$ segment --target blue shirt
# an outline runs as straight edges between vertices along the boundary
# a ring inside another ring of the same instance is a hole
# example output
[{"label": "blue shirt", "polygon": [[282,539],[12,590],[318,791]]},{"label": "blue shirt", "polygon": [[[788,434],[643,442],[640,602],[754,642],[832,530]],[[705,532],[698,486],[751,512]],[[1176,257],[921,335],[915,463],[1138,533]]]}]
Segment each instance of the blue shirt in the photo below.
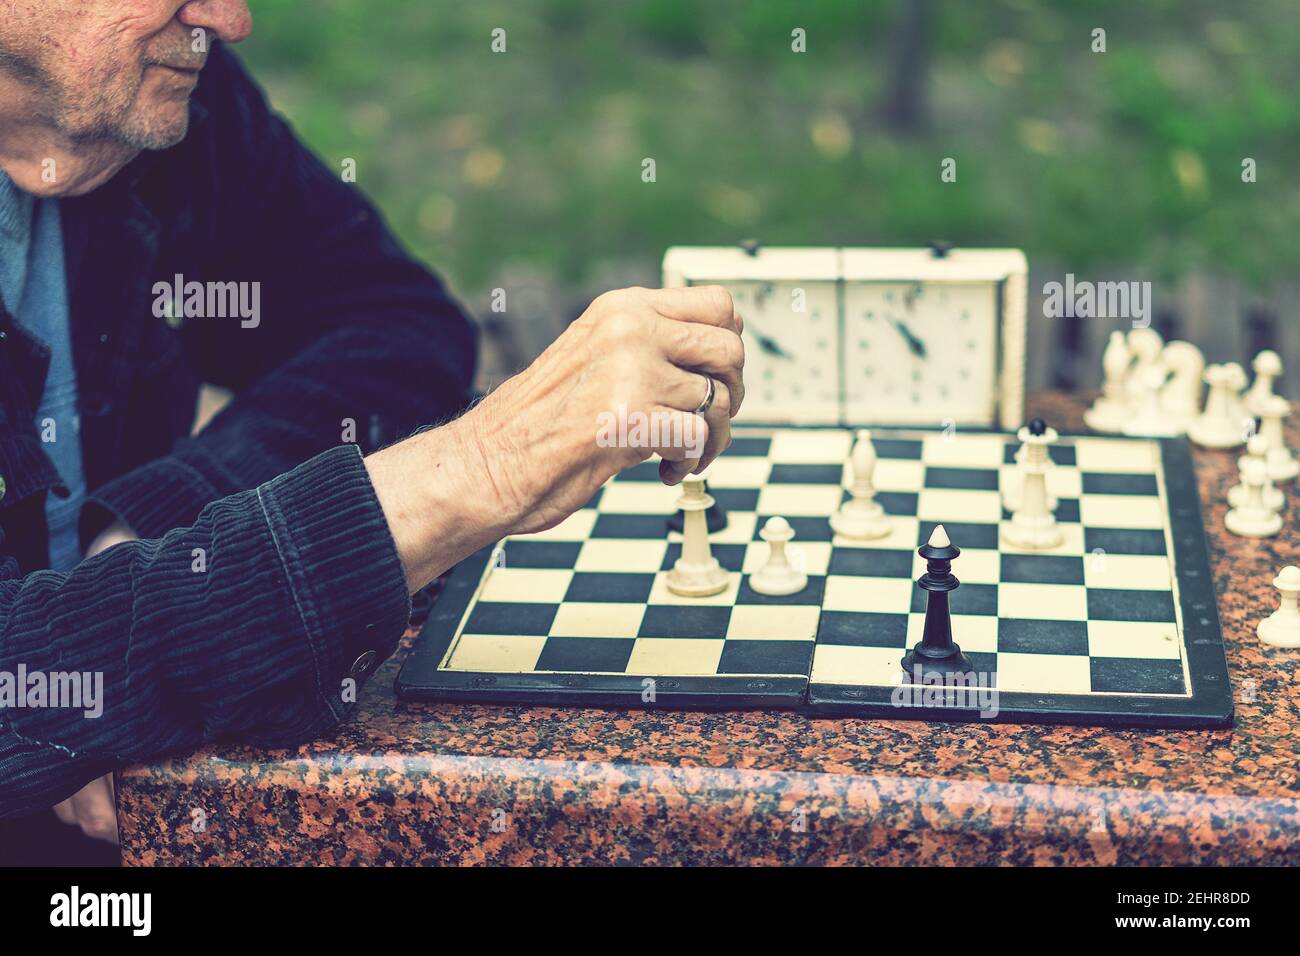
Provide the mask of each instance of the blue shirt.
[{"label": "blue shirt", "polygon": [[50,361],[42,395],[34,421],[45,450],[70,493],[66,498],[51,492],[45,498],[51,569],[67,571],[81,561],[78,521],[86,490],[80,446],[77,384],[73,360],[60,214],[57,200],[39,200],[21,191],[0,171],[0,298],[23,330],[50,349]]}]

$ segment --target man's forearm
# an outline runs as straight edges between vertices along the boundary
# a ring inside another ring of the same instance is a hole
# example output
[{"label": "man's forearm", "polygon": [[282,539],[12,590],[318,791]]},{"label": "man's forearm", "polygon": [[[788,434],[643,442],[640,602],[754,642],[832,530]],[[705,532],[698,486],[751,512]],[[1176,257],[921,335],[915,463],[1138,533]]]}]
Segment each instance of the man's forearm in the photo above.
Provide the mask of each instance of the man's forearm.
[{"label": "man's forearm", "polygon": [[406,575],[409,590],[413,593],[461,560],[508,533],[516,518],[503,505],[504,497],[491,486],[493,467],[506,467],[509,463],[488,461],[472,421],[461,420],[421,434],[369,456],[365,461],[376,495],[382,507]]},{"label": "man's forearm", "polygon": [[289,745],[325,732],[347,713],[356,693],[346,693],[348,680],[360,684],[394,648],[409,618],[409,601],[402,567],[360,454],[350,447],[335,449],[254,490],[214,502],[191,525],[154,540],[124,543],[84,562],[68,574],[45,572],[0,581],[0,671],[9,673],[99,675],[101,714],[88,716],[89,707],[7,707],[0,710],[0,817],[53,805],[108,769],[223,738],[270,745]]},{"label": "man's forearm", "polygon": [[[661,478],[671,484],[708,464],[730,441],[730,417],[743,399],[741,322],[725,289],[699,287],[675,290],[627,290],[602,296],[533,363],[460,418],[362,460],[355,447],[337,448],[251,491],[214,502],[189,526],[154,541],[127,542],[83,563],[67,575],[44,572],[0,581],[0,669],[104,671],[104,724],[56,709],[0,711],[0,817],[55,803],[114,766],[226,736],[257,743],[290,743],[323,732],[343,716],[346,681],[367,677],[376,661],[391,652],[409,617],[409,592],[498,537],[552,528],[586,504],[612,475],[658,452]],[[598,441],[597,418],[615,408],[639,418],[657,415],[675,423],[654,446]]]}]

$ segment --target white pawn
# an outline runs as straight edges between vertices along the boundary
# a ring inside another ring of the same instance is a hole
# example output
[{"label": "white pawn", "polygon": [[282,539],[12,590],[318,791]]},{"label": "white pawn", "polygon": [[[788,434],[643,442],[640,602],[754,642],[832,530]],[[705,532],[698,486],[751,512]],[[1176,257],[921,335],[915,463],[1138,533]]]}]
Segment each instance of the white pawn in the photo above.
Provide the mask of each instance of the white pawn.
[{"label": "white pawn", "polygon": [[1264,502],[1264,490],[1267,480],[1267,469],[1261,462],[1247,457],[1242,468],[1242,482],[1246,490],[1242,504],[1229,510],[1225,516],[1225,526],[1231,533],[1246,537],[1270,537],[1280,532],[1283,526],[1283,517]]},{"label": "white pawn", "polygon": [[1206,369],[1205,380],[1210,388],[1205,410],[1188,428],[1188,435],[1194,443],[1208,448],[1225,449],[1239,447],[1245,443],[1247,434],[1244,415],[1240,402],[1239,394],[1244,372],[1238,364],[1226,365],[1212,364]]},{"label": "white pawn", "polygon": [[1017,436],[1023,446],[1023,455],[1019,457],[1019,469],[1022,479],[1019,504],[1009,521],[1003,526],[1002,537],[1010,546],[1031,550],[1045,550],[1057,547],[1064,539],[1063,529],[1057,524],[1049,505],[1046,474],[1052,466],[1048,447],[1057,441],[1058,433],[1040,420],[1036,419],[1027,426],[1021,428]]},{"label": "white pawn", "polygon": [[682,494],[677,503],[678,508],[684,512],[682,553],[666,576],[665,584],[672,593],[689,597],[703,597],[723,592],[729,584],[729,575],[712,554],[708,535],[706,511],[715,501],[705,490],[708,470],[703,473],[687,475],[682,482]]},{"label": "white pawn", "polygon": [[1095,431],[1106,433],[1116,433],[1121,429],[1129,413],[1128,402],[1125,387],[1125,377],[1133,359],[1123,332],[1112,331],[1102,359],[1104,380],[1101,395],[1084,416],[1086,425]]},{"label": "white pawn", "polygon": [[1262,421],[1259,434],[1265,439],[1267,446],[1267,462],[1269,477],[1276,482],[1285,482],[1295,479],[1300,473],[1300,464],[1286,445],[1283,424],[1284,419],[1289,416],[1291,409],[1290,402],[1284,397],[1273,395],[1262,401]]},{"label": "white pawn", "polygon": [[1255,379],[1245,398],[1247,410],[1256,417],[1263,417],[1266,400],[1274,395],[1274,384],[1283,372],[1282,362],[1277,352],[1270,350],[1263,350],[1253,360],[1252,366],[1255,372]]},{"label": "white pawn", "polygon": [[[1002,492],[1003,507],[1010,512],[1019,511],[1023,489],[1023,472],[1018,468],[1006,475],[1004,481],[1005,487]],[[1048,510],[1055,514],[1059,504],[1059,499],[1051,490],[1050,478],[1048,481],[1047,504]],[[1022,464],[1027,453],[1027,446],[1023,444],[1014,452],[1014,459],[1017,465]],[[1056,466],[1049,456],[1046,464],[1047,470],[1046,475],[1050,476]]]},{"label": "white pawn", "polygon": [[1249,380],[1242,366],[1235,362],[1225,363],[1227,381],[1228,415],[1236,421],[1241,432],[1240,445],[1245,443],[1247,435],[1253,433],[1254,417],[1247,409],[1243,395]]},{"label": "white pawn", "polygon": [[1257,634],[1261,641],[1274,646],[1290,648],[1300,647],[1300,568],[1286,565],[1272,583],[1281,593],[1279,608],[1272,614],[1257,625]]},{"label": "white pawn", "polygon": [[[1247,444],[1247,454],[1238,459],[1239,474],[1248,467],[1245,463],[1249,460],[1256,460],[1262,465],[1266,464],[1267,440],[1258,434],[1251,437]],[[1285,506],[1285,495],[1274,483],[1266,471],[1263,492],[1263,500],[1265,505],[1275,511],[1282,511]],[[1234,507],[1239,507],[1246,502],[1248,492],[1244,483],[1239,483],[1228,490],[1228,502]]]},{"label": "white pawn", "polygon": [[768,519],[759,533],[760,537],[769,544],[768,559],[758,571],[750,576],[749,583],[752,590],[760,595],[781,596],[797,593],[807,586],[807,575],[793,567],[786,553],[786,544],[796,535],[786,519],[780,516],[773,516]]},{"label": "white pawn", "polygon": [[892,532],[892,524],[882,505],[875,498],[875,490],[872,478],[877,459],[869,430],[858,430],[850,461],[853,476],[850,499],[842,504],[830,519],[831,528],[838,535],[857,540],[870,540],[886,537]]}]

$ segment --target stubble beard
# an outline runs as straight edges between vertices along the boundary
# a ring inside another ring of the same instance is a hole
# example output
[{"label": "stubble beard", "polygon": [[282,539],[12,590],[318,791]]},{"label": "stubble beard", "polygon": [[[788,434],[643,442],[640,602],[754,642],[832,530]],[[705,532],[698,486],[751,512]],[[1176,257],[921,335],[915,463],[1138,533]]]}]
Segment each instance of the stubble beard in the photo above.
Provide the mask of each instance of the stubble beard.
[{"label": "stubble beard", "polygon": [[145,72],[142,66],[133,83],[128,86],[120,84],[101,88],[80,103],[69,103],[65,98],[55,120],[61,131],[75,141],[108,143],[113,142],[138,150],[161,150],[175,145],[185,138],[188,128],[189,116],[188,97],[184,103],[150,103],[141,101],[141,94],[145,84]]},{"label": "stubble beard", "polygon": [[132,82],[124,82],[121,72],[108,74],[92,84],[71,85],[37,63],[0,49],[0,67],[21,80],[32,89],[41,91],[42,109],[53,128],[75,146],[128,147],[135,150],[161,150],[175,145],[185,138],[189,121],[188,97],[184,104],[140,103],[140,97],[146,81],[145,64],[139,66]]}]

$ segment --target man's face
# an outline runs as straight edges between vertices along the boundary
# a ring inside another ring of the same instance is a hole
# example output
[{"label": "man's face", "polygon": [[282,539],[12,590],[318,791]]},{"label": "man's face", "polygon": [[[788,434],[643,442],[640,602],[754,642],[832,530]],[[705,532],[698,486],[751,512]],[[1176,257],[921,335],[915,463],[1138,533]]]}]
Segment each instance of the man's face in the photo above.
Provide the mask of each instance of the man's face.
[{"label": "man's face", "polygon": [[252,22],[244,0],[0,0],[0,72],[6,72],[32,90],[39,117],[73,141],[114,141],[139,149],[162,149],[182,140],[188,128],[189,100],[214,38],[234,43],[248,35]]}]

